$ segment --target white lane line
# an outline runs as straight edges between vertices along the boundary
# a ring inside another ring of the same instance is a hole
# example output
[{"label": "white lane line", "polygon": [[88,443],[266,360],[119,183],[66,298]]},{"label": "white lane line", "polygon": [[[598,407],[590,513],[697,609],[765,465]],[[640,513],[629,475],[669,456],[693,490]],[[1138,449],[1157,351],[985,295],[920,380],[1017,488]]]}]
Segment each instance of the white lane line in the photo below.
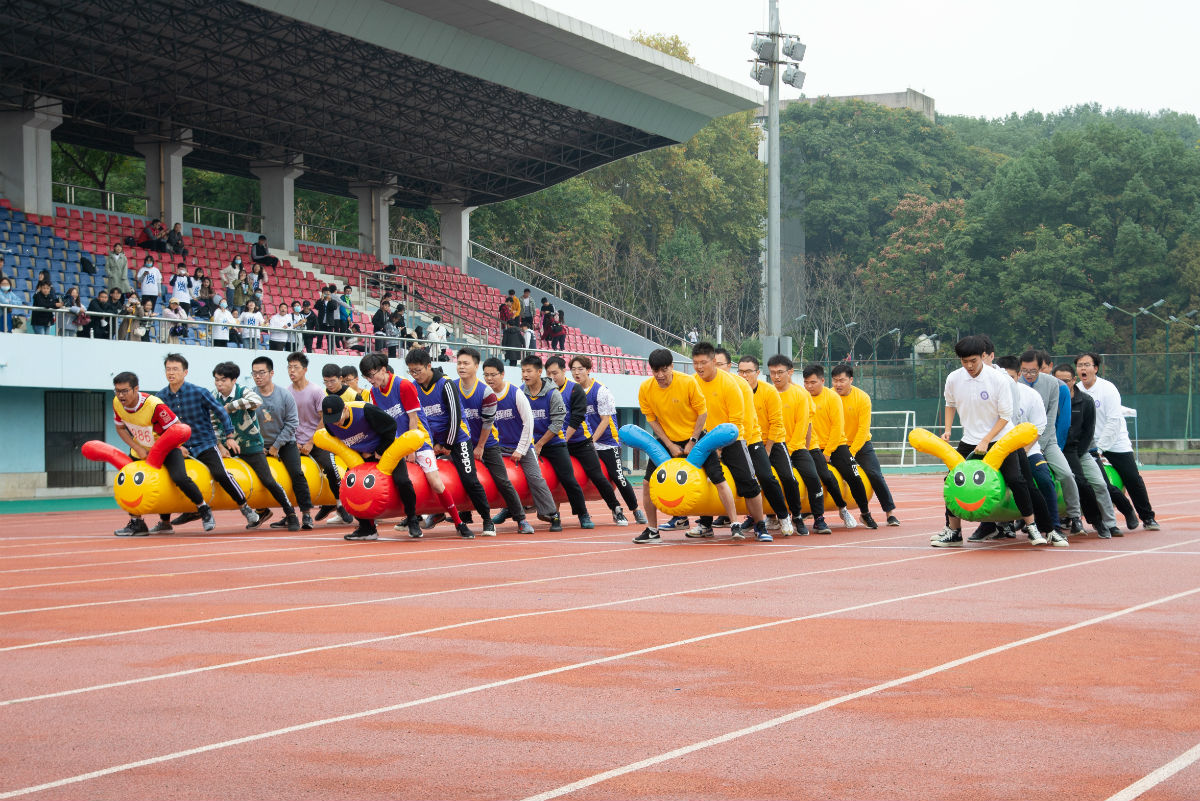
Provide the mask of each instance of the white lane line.
[{"label": "white lane line", "polygon": [[[96,553],[112,554],[117,553],[122,554],[134,551],[159,550],[170,548],[185,548],[210,544],[221,544],[256,543],[281,541],[283,537],[269,536],[261,534],[247,534],[243,536],[231,535],[211,535],[182,538],[175,534],[173,541],[160,537],[150,538],[112,538],[99,541],[108,543],[109,547],[83,550],[58,551],[5,555],[0,555],[0,563],[7,564],[19,559],[33,559],[60,556],[71,556]],[[301,541],[320,541],[327,538],[315,534],[307,537],[293,537]]]},{"label": "white lane line", "polygon": [[[1102,623],[1200,593],[1200,587],[1162,597],[1052,630],[973,653],[932,667],[815,704],[741,729],[675,749],[616,768],[525,798],[523,801],[548,801],[606,781],[702,750],[777,727],[821,711],[907,684],[1014,649]],[[1193,749],[1192,762],[1200,755],[1200,745]]]},{"label": "white lane line", "polygon": [[[546,577],[519,581],[505,581],[496,583],[361,600],[273,609],[144,627],[100,633],[0,647],[0,653],[74,642],[99,639],[248,618],[296,612],[369,605],[449,594],[504,588],[531,584],[660,569],[685,565],[789,553],[788,551],[756,549],[747,553],[709,559],[698,559],[691,562],[672,562],[595,572]],[[791,553],[807,553],[813,549],[797,550]]]},{"label": "white lane line", "polygon": [[1160,767],[1141,779],[1108,798],[1107,801],[1132,801],[1154,787],[1170,778],[1180,771],[1200,760],[1200,743],[1170,762]]},{"label": "white lane line", "polygon": [[[139,760],[1,793],[0,800],[64,786],[143,767],[325,726],[366,718],[578,670],[719,638],[913,600],[1123,558],[1133,554],[1118,554],[1092,560],[947,587],[790,618],[725,630],[561,666],[390,705],[298,724]],[[1108,614],[1044,634],[1015,641],[1020,644],[1032,642],[1198,592],[1199,588]],[[954,661],[959,665],[1008,648],[1000,646]],[[932,668],[905,678],[910,681],[939,670]],[[901,679],[877,686],[876,692],[905,681]]]}]

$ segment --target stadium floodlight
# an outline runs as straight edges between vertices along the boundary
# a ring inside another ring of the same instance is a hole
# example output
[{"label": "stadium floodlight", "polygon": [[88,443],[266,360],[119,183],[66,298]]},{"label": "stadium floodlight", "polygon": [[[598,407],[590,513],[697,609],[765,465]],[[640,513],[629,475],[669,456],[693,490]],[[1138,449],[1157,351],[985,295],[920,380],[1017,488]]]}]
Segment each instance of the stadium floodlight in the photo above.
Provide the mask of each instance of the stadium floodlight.
[{"label": "stadium floodlight", "polygon": [[765,86],[771,86],[774,81],[775,70],[773,66],[767,63],[755,61],[749,74],[758,84]]},{"label": "stadium floodlight", "polygon": [[796,37],[789,37],[784,41],[782,49],[784,56],[790,60],[798,62],[803,60],[805,54],[806,46]]},{"label": "stadium floodlight", "polygon": [[788,64],[785,68],[782,77],[782,82],[797,89],[802,89],[806,76],[804,72],[799,69],[798,65],[792,64]]},{"label": "stadium floodlight", "polygon": [[775,45],[773,37],[765,36],[755,35],[751,45],[751,49],[760,60],[774,60],[775,56]]}]

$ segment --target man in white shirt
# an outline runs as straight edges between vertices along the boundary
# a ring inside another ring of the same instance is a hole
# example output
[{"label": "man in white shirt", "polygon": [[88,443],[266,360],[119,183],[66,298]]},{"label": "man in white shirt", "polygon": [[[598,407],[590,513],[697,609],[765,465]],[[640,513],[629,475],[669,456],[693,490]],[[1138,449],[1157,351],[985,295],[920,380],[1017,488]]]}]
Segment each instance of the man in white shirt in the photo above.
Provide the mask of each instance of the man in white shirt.
[{"label": "man in white shirt", "polygon": [[[532,447],[534,423],[532,409],[526,396],[520,389],[512,386],[505,380],[503,362],[493,357],[483,362],[482,374],[485,382],[497,397],[496,411],[493,421],[493,427],[500,443],[501,451],[522,469],[539,518],[553,521],[558,515],[558,506],[543,476],[537,454]],[[561,520],[557,525],[557,530],[561,531]]]},{"label": "man in white shirt", "polygon": [[1134,530],[1140,522],[1148,530],[1159,530],[1144,482],[1138,470],[1122,409],[1120,392],[1113,383],[1097,375],[1103,361],[1098,353],[1089,352],[1077,355],[1075,363],[1082,388],[1093,397],[1096,408],[1095,434],[1091,452],[1097,460],[1102,454],[1121,477],[1129,498],[1109,484],[1108,489],[1114,505],[1125,515],[1128,530]]},{"label": "man in white shirt", "polygon": [[[1014,411],[1011,383],[1002,372],[986,365],[983,354],[991,347],[984,336],[975,335],[962,338],[954,347],[962,367],[948,375],[945,384],[945,425],[942,438],[950,442],[953,419],[958,416],[962,430],[962,437],[956,449],[966,458],[981,458],[997,438],[1011,430]],[[1033,544],[1044,544],[1045,540],[1034,526],[1034,511],[1029,490],[1019,465],[1017,454],[1013,452],[1004,459],[1000,471],[1013,495],[1014,501],[1025,523],[1025,531]],[[930,543],[935,547],[962,547],[961,521],[946,509],[946,528]]]},{"label": "man in white shirt", "polygon": [[447,330],[441,321],[440,316],[434,316],[426,332],[426,339],[429,344],[430,356],[437,361],[445,361],[445,347],[448,336]]},{"label": "man in white shirt", "polygon": [[170,278],[168,285],[170,292],[170,300],[178,300],[182,308],[193,311],[191,304],[196,289],[194,279],[187,274],[186,264],[181,263],[176,265],[176,273]]},{"label": "man in white shirt", "polygon": [[135,278],[138,285],[139,296],[144,305],[145,301],[149,300],[157,306],[160,295],[162,283],[162,274],[156,265],[152,256],[147,255],[142,266],[138,271]]}]

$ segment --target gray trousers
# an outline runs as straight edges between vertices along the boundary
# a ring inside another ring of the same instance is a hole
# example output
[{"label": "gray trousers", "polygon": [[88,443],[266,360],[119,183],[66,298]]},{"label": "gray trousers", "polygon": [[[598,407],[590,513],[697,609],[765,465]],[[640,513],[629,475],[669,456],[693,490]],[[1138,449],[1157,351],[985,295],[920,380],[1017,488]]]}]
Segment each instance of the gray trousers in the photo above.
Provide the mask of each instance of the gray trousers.
[{"label": "gray trousers", "polygon": [[1079,494],[1070,465],[1056,442],[1042,446],[1043,454],[1054,475],[1060,483],[1067,516],[1078,518],[1082,516]]},{"label": "gray trousers", "polygon": [[1109,529],[1117,526],[1113,504],[1108,492],[1107,484],[1096,459],[1086,452],[1080,455],[1081,467],[1084,475],[1095,494],[1101,510],[1103,525]]},{"label": "gray trousers", "polygon": [[[536,453],[531,446],[522,457],[519,464],[524,472],[538,515],[549,517],[557,513],[558,506],[542,474],[539,461]],[[501,451],[507,456],[513,453],[515,449],[502,447]]]},{"label": "gray trousers", "polygon": [[482,461],[492,477],[510,515],[517,522],[525,521],[525,516],[520,499],[508,477],[505,461],[501,449],[497,446],[484,448]]}]

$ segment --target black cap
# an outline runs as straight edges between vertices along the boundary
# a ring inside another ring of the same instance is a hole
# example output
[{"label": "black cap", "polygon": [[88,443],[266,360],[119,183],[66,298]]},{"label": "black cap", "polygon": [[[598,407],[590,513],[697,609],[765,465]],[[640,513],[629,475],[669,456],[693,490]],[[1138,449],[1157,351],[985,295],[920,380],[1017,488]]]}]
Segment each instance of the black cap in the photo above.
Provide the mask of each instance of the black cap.
[{"label": "black cap", "polygon": [[345,408],[345,402],[341,397],[334,395],[326,395],[322,401],[321,408],[323,421],[326,429],[330,429],[335,425],[340,424],[342,415]]}]

